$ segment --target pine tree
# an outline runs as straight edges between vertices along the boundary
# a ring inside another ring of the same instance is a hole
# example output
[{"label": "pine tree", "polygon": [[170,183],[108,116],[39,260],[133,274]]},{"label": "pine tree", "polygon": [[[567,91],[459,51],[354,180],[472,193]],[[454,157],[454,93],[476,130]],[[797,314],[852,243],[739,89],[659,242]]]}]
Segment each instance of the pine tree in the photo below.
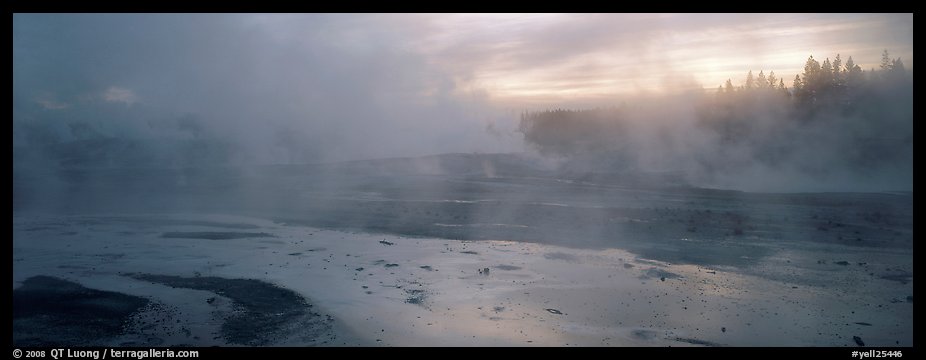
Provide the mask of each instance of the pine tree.
[{"label": "pine tree", "polygon": [[763,90],[767,88],[768,88],[768,80],[765,75],[763,70],[760,70],[760,72],[757,77],[756,85],[758,89]]},{"label": "pine tree", "polygon": [[850,56],[847,61],[845,65],[845,72],[844,81],[845,85],[849,87],[853,87],[858,86],[863,79],[863,71],[859,65],[855,64],[851,56]]},{"label": "pine tree", "polygon": [[905,68],[900,58],[898,57],[897,59],[893,60],[891,67],[891,71],[899,73],[905,72]]},{"label": "pine tree", "polygon": [[821,66],[820,73],[820,89],[828,89],[832,86],[834,78],[833,73],[833,68],[829,59],[827,57]]},{"label": "pine tree", "polygon": [[842,63],[840,55],[838,53],[832,64],[832,68],[834,83],[838,86],[842,86],[844,82],[844,73],[842,70]]},{"label": "pine tree", "polygon": [[801,88],[797,91],[798,97],[802,102],[811,103],[815,103],[820,90],[824,87],[823,81],[822,70],[820,63],[810,56],[805,64],[804,71],[801,81]]},{"label": "pine tree", "polygon": [[755,86],[755,81],[751,70],[750,70],[747,75],[745,86],[746,89],[749,90],[753,89]]},{"label": "pine tree", "polygon": [[891,70],[892,66],[892,62],[889,56],[888,50],[885,49],[882,55],[882,59],[881,61],[880,68],[882,71],[886,71]]},{"label": "pine tree", "polygon": [[777,84],[779,80],[775,75],[774,71],[770,71],[770,72],[767,79],[770,88],[776,88]]}]

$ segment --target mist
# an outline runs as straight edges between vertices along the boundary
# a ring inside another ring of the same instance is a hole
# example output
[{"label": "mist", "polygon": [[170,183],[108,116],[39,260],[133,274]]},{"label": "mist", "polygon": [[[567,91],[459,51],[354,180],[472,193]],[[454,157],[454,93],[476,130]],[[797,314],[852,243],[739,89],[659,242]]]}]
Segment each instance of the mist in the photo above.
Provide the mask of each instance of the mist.
[{"label": "mist", "polygon": [[743,84],[737,88],[681,92],[651,96],[626,97],[619,106],[571,109],[558,109],[523,113],[520,127],[527,146],[548,157],[559,159],[562,168],[572,173],[602,174],[652,172],[678,172],[689,184],[703,187],[768,192],[859,191],[913,191],[912,81],[903,70],[898,70],[897,77],[888,79],[888,71],[868,72],[869,79],[850,89],[820,90],[808,100],[795,89],[771,87],[746,89]]},{"label": "mist", "polygon": [[183,348],[177,352],[217,346],[285,347],[328,346],[678,346],[834,347],[911,347],[913,342],[913,63],[912,14],[13,14],[13,345],[27,347]]},{"label": "mist", "polygon": [[[748,109],[753,132],[767,132],[775,138],[752,138],[723,143],[698,120],[714,88],[689,62],[671,62],[674,53],[661,53],[645,41],[673,46],[679,42],[672,31],[688,31],[696,40],[690,46],[715,46],[696,35],[702,31],[722,37],[711,16],[685,17],[670,28],[671,15],[645,15],[611,30],[609,16],[589,16],[580,24],[561,16],[503,17],[450,16],[442,20],[421,15],[331,14],[296,15],[18,14],[14,18],[13,148],[15,168],[45,169],[76,168],[243,166],[266,164],[300,164],[455,153],[540,153],[547,161],[562,162],[564,154],[544,150],[519,130],[518,114],[528,111],[621,107],[627,129],[609,136],[606,147],[634,163],[589,171],[681,171],[696,186],[758,191],[912,190],[912,163],[901,157],[869,166],[872,171],[845,164],[846,147],[858,138],[897,138],[909,158],[913,140],[902,135],[912,127],[911,90],[902,88],[890,101],[870,103],[850,114],[819,113],[811,125],[795,128],[794,113],[785,103],[735,104]],[[891,46],[912,69],[912,52],[901,41],[905,28],[880,25],[905,20],[904,16],[845,17],[782,16],[775,25],[826,24],[814,29],[824,51],[865,49],[873,54],[853,54],[860,59],[874,59],[878,46]],[[757,54],[793,52],[795,43],[774,51],[765,45],[753,49],[757,64],[717,60],[739,83],[748,68],[774,65],[788,88],[801,61],[770,63]],[[587,88],[592,74],[614,77],[607,84],[632,83],[631,92],[591,88],[587,95],[515,97],[507,88],[551,86],[553,90]],[[611,71],[598,62],[574,65],[577,54],[598,55],[602,48],[618,45],[636,57],[637,63],[619,62]],[[786,149],[785,158],[769,162],[754,158],[752,145]],[[735,41],[767,45],[768,35],[757,27]],[[868,134],[881,113],[891,125],[892,134]],[[520,85],[518,77],[500,78],[503,73],[543,74]],[[867,25],[865,37],[852,25],[860,21]],[[494,38],[482,27],[504,29]],[[474,27],[471,33],[459,33],[457,25]],[[846,47],[845,39],[856,37],[859,43]],[[715,172],[718,163],[735,170]],[[659,24],[647,30],[640,21]],[[512,50],[499,46],[509,42],[517,45]],[[534,29],[522,26],[534,22],[541,26]],[[595,156],[584,150],[581,158]]]},{"label": "mist", "polygon": [[[182,166],[196,162],[194,154],[167,154],[157,145],[165,141],[204,147],[216,153],[202,160],[211,163],[309,163],[467,151],[501,152],[514,150],[513,142],[485,135],[485,127],[501,116],[480,93],[460,91],[453,77],[430,64],[416,51],[395,45],[397,37],[407,37],[412,29],[399,28],[388,16],[358,15],[253,16],[249,15],[18,15],[14,17],[14,148],[39,147],[50,144],[103,139],[133,141],[143,151],[151,151],[161,166]],[[124,165],[151,166],[156,164],[126,159]]]}]

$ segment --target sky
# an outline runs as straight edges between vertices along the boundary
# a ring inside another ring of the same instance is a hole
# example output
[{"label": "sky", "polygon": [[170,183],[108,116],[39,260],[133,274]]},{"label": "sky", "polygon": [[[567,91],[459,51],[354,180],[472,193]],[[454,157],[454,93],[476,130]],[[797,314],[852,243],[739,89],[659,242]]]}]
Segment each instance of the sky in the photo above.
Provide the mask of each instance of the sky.
[{"label": "sky", "polygon": [[37,140],[37,126],[58,139],[77,138],[91,132],[113,137],[201,137],[204,133],[240,144],[256,162],[309,162],[453,152],[509,152],[522,147],[515,130],[517,114],[528,109],[613,105],[637,95],[716,87],[729,78],[740,84],[748,71],[773,71],[789,85],[810,54],[819,59],[851,56],[865,70],[878,66],[884,49],[913,69],[913,14],[13,14],[13,84],[14,146]]}]

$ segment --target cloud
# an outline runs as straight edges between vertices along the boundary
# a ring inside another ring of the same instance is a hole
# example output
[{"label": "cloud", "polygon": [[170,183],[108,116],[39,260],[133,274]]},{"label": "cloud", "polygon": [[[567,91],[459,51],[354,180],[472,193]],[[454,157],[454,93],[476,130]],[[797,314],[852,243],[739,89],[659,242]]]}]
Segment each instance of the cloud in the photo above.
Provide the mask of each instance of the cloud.
[{"label": "cloud", "polygon": [[71,106],[67,103],[61,102],[49,97],[44,96],[36,99],[35,102],[39,104],[43,108],[47,110],[61,110],[66,109]]},{"label": "cloud", "polygon": [[102,96],[105,101],[110,102],[119,102],[131,106],[139,101],[138,96],[130,89],[120,87],[112,86],[103,92]]}]

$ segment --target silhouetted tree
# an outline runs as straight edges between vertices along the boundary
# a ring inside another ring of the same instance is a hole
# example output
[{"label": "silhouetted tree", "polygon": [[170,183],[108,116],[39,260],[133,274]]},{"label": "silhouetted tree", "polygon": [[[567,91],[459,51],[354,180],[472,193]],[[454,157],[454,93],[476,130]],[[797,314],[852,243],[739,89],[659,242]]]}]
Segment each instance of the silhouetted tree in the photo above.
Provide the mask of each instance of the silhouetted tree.
[{"label": "silhouetted tree", "polygon": [[756,85],[758,89],[763,90],[768,88],[768,80],[765,75],[763,70],[760,70],[760,72],[757,77],[756,81]]},{"label": "silhouetted tree", "polygon": [[885,49],[882,54],[881,64],[880,65],[880,69],[883,71],[887,71],[891,70],[892,66],[892,62],[889,56],[888,50],[886,49]]},{"label": "silhouetted tree", "polygon": [[776,76],[774,72],[775,71],[770,71],[767,80],[770,88],[775,89],[777,87],[779,80]]},{"label": "silhouetted tree", "polygon": [[735,88],[730,79],[727,79],[725,83],[725,92],[728,93],[733,93],[735,89]]}]

